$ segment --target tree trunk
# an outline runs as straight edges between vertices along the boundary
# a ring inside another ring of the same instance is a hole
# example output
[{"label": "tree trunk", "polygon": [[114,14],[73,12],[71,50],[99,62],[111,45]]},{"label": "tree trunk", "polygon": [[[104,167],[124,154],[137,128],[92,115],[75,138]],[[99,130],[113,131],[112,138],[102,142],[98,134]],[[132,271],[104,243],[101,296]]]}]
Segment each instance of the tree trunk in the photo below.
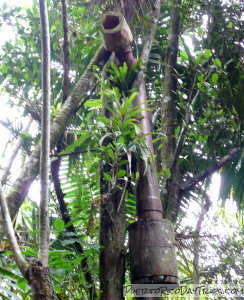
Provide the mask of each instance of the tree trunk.
[{"label": "tree trunk", "polygon": [[[100,280],[101,300],[118,300],[123,299],[123,288],[125,272],[125,255],[123,252],[126,226],[125,228],[125,208],[124,201],[121,202],[122,193],[119,189],[109,194],[104,204],[101,205],[100,230],[100,243],[101,247],[100,256]],[[119,211],[117,212],[119,205],[120,205]]]},{"label": "tree trunk", "polygon": [[168,138],[163,143],[161,155],[162,167],[162,172],[168,175],[171,171],[170,177],[164,180],[162,191],[164,217],[172,221],[173,213],[173,208],[176,201],[178,205],[179,194],[179,190],[177,187],[178,172],[176,167],[175,170],[171,170],[171,166],[173,159],[175,148],[175,94],[177,86],[177,80],[175,71],[177,63],[178,46],[180,22],[180,0],[172,1],[171,16],[171,24],[168,42],[168,47],[165,65],[165,69],[163,89],[162,108],[161,106],[162,118],[162,133]]},{"label": "tree trunk", "polygon": [[[100,211],[100,233],[99,242],[101,249],[100,248],[99,263],[100,291],[100,300],[119,300],[124,299],[123,294],[123,286],[125,279],[125,255],[123,252],[125,238],[126,224],[124,194],[122,190],[117,187],[111,189],[111,187],[108,182],[104,179],[103,172],[110,172],[110,165],[106,164],[101,171],[101,195],[105,196],[103,202],[101,202]],[[105,115],[110,116],[109,111],[105,110]]]},{"label": "tree trunk", "polygon": [[34,259],[32,259],[27,273],[27,278],[32,289],[32,299],[35,300],[50,300],[54,299],[54,294],[52,282],[50,274],[50,271],[48,266],[42,266],[42,265],[38,260]]}]

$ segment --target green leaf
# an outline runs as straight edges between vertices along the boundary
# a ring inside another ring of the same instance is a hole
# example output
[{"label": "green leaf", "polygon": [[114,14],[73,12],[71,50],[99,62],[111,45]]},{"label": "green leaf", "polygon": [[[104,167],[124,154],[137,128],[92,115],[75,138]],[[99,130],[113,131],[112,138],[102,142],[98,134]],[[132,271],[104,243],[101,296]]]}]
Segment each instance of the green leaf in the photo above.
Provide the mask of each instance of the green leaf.
[{"label": "green leaf", "polygon": [[18,280],[22,278],[23,277],[21,277],[18,275],[9,270],[2,267],[0,267],[0,275],[4,275],[16,280],[17,278]]},{"label": "green leaf", "polygon": [[215,74],[212,74],[211,79],[212,83],[215,84],[218,82],[218,77],[217,73],[213,73]]},{"label": "green leaf", "polygon": [[111,147],[108,147],[107,150],[107,152],[112,159],[116,158],[115,157],[113,150],[112,151]]},{"label": "green leaf", "polygon": [[204,81],[204,77],[203,74],[200,75],[196,78],[200,81],[198,82],[203,82]]},{"label": "green leaf", "polygon": [[229,28],[233,28],[233,23],[231,22],[229,22],[228,25]]},{"label": "green leaf", "polygon": [[61,153],[62,154],[70,153],[72,152],[89,138],[91,137],[91,133],[89,131],[81,130],[82,131],[78,131],[80,132],[78,133],[82,135],[70,145],[65,148]]},{"label": "green leaf", "polygon": [[65,225],[62,219],[58,218],[56,220],[55,218],[54,225],[55,229],[60,232],[63,231],[63,230],[65,226]]},{"label": "green leaf", "polygon": [[199,90],[200,89],[202,85],[201,84],[200,82],[197,82],[197,86]]},{"label": "green leaf", "polygon": [[205,58],[209,59],[208,58],[213,54],[211,54],[211,50],[209,49],[205,49],[205,53],[204,54]]},{"label": "green leaf", "polygon": [[4,63],[1,67],[1,71],[4,75],[5,74],[8,72],[8,68]]},{"label": "green leaf", "polygon": [[119,137],[117,141],[117,144],[124,145],[125,141],[124,143],[124,138],[123,137]]},{"label": "green leaf", "polygon": [[217,58],[214,60],[214,64],[219,67],[223,66],[222,65],[221,61]]},{"label": "green leaf", "polygon": [[104,173],[104,178],[108,181],[112,181],[112,177],[107,173]]},{"label": "green leaf", "polygon": [[21,290],[25,291],[26,290],[26,286],[28,283],[26,279],[24,278],[22,278],[17,281],[17,285]]},{"label": "green leaf", "polygon": [[124,102],[122,108],[122,112],[120,112],[124,115],[125,115],[127,111],[132,104],[132,103],[136,97],[137,95],[137,93],[135,92],[131,94],[130,97],[126,98]]},{"label": "green leaf", "polygon": [[54,25],[52,25],[51,28],[51,33],[55,31],[56,30],[56,26]]},{"label": "green leaf", "polygon": [[103,104],[102,106],[102,101],[99,99],[95,100],[89,100],[85,102],[84,106],[87,107],[92,108],[90,109],[95,109],[102,108]]},{"label": "green leaf", "polygon": [[125,176],[126,174],[126,170],[119,170],[117,173],[117,177],[120,178]]},{"label": "green leaf", "polygon": [[52,46],[54,51],[56,51],[58,49],[58,45],[55,41]]}]

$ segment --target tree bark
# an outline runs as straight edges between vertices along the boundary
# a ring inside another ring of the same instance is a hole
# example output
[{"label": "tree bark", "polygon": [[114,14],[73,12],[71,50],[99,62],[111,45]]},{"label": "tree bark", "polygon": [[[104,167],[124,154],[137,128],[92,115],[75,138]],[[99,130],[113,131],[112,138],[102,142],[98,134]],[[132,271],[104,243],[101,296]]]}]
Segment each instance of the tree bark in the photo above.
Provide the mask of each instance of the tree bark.
[{"label": "tree bark", "polygon": [[47,266],[43,266],[40,261],[36,260],[37,259],[33,259],[30,261],[30,265],[27,274],[27,278],[31,286],[32,290],[32,299],[35,300],[54,300],[54,294],[52,282],[49,267]]},{"label": "tree bark", "polygon": [[49,22],[48,15],[47,4],[45,0],[39,0],[39,6],[41,26],[42,54],[42,111],[41,134],[40,168],[40,178],[41,192],[40,196],[39,217],[39,226],[40,230],[39,243],[39,260],[44,266],[48,266],[49,246],[50,239],[49,216],[48,206],[49,204],[49,183],[50,161],[50,107],[51,85],[51,72],[50,63],[51,59],[50,54],[50,45]]},{"label": "tree bark", "polygon": [[171,23],[168,41],[168,47],[165,65],[165,70],[163,88],[163,93],[161,110],[162,116],[162,134],[168,138],[163,143],[161,154],[162,172],[166,174],[171,173],[170,177],[164,180],[162,192],[164,217],[172,221],[174,202],[178,202],[179,189],[177,188],[178,170],[171,170],[171,167],[175,149],[175,97],[177,85],[176,70],[177,62],[178,44],[180,28],[180,7],[181,1],[179,0],[172,1],[171,16]]},{"label": "tree bark", "polygon": [[[124,201],[121,202],[122,193],[121,190],[116,190],[109,195],[104,204],[101,205],[100,218],[100,246],[102,247],[100,251],[100,282],[101,300],[119,300],[124,299],[123,294],[123,288],[125,272],[125,255],[123,252],[126,226],[125,228],[125,208]],[[104,191],[104,187],[106,187],[106,183],[103,183],[103,187],[102,194]]]}]

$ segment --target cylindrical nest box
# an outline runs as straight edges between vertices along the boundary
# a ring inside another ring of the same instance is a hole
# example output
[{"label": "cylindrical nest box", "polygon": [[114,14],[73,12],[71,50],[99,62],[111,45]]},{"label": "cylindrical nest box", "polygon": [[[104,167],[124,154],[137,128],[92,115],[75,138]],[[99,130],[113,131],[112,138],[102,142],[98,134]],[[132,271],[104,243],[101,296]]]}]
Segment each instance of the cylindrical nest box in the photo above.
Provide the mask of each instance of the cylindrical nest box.
[{"label": "cylindrical nest box", "polygon": [[102,31],[104,39],[104,45],[107,50],[113,52],[118,52],[124,49],[132,43],[133,39],[133,37],[130,29],[123,15],[119,12],[109,12],[103,17],[102,24]]},{"label": "cylindrical nest box", "polygon": [[129,242],[131,278],[132,283],[137,284],[147,284],[154,283],[179,285],[177,266],[174,243],[175,242],[173,225],[170,221],[162,219],[148,220],[144,220],[142,219],[130,225],[128,229],[129,233]]}]

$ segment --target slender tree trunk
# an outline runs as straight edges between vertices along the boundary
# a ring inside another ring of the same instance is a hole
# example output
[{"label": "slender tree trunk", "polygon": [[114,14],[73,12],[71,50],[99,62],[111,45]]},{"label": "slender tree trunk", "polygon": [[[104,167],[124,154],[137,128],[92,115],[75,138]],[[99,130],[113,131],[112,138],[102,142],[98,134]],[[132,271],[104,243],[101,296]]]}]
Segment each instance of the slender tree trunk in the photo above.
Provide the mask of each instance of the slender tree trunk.
[{"label": "slender tree trunk", "polygon": [[177,86],[177,81],[175,69],[176,69],[177,62],[178,44],[180,28],[180,8],[181,0],[172,0],[171,17],[171,23],[168,41],[168,47],[165,65],[165,70],[163,88],[163,94],[161,110],[162,114],[162,133],[168,138],[163,143],[161,155],[162,171],[165,174],[172,173],[168,178],[164,180],[162,192],[164,217],[170,220],[173,218],[173,208],[175,204],[174,202],[178,202],[179,196],[179,189],[177,188],[178,172],[177,167],[173,171],[171,167],[175,149],[175,97]]}]

